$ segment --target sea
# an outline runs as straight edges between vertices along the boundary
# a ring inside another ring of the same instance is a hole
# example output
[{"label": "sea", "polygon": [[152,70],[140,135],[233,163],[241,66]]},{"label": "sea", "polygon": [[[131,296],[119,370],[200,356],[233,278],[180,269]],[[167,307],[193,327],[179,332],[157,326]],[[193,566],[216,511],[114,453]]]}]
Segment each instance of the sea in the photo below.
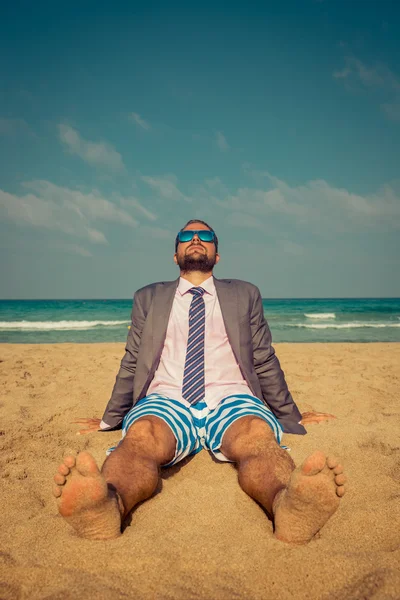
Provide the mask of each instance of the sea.
[{"label": "sea", "polygon": [[[264,314],[272,333],[273,342],[309,343],[330,342],[366,343],[373,342],[400,342],[400,298],[355,298],[353,299],[263,299]],[[81,300],[0,300],[0,343],[86,343],[125,342],[128,333],[132,303],[131,299]]]}]

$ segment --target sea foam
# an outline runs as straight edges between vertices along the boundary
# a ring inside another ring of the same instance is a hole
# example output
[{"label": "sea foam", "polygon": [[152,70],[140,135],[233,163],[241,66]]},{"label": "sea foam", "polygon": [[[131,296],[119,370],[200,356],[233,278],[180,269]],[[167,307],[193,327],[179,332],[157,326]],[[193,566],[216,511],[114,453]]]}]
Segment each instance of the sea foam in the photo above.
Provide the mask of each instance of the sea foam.
[{"label": "sea foam", "polygon": [[400,323],[382,323],[360,322],[349,322],[351,323],[331,324],[316,324],[294,323],[287,323],[286,325],[290,327],[295,327],[313,329],[341,329],[364,328],[400,328]]},{"label": "sea foam", "polygon": [[0,321],[0,330],[33,330],[37,331],[42,330],[42,331],[55,330],[85,330],[97,327],[113,327],[129,323],[129,321],[65,321],[67,320],[59,321],[26,321],[16,321],[12,322],[4,321]]},{"label": "sea foam", "polygon": [[336,314],[334,313],[304,313],[304,316],[308,318],[321,319],[332,319],[336,318]]}]

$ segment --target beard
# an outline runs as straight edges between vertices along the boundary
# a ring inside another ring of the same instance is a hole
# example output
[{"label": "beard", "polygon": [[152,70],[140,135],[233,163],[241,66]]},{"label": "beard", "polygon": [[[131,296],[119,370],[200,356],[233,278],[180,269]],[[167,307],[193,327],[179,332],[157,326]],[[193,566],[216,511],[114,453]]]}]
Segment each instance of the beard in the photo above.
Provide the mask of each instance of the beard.
[{"label": "beard", "polygon": [[183,256],[177,256],[178,265],[183,272],[189,272],[196,271],[206,273],[211,272],[216,263],[215,255],[213,258],[208,257],[205,248],[197,253],[192,250],[187,254]]}]

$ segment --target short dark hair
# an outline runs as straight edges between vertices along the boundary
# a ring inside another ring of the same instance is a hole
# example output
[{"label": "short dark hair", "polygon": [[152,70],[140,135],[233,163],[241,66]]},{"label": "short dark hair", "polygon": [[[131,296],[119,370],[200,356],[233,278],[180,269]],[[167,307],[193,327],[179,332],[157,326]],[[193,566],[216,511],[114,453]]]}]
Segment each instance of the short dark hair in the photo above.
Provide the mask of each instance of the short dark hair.
[{"label": "short dark hair", "polygon": [[[187,226],[193,223],[200,223],[204,225],[211,231],[214,233],[214,241],[216,249],[216,252],[218,252],[218,239],[216,234],[212,227],[207,224],[206,222],[199,219],[192,219],[187,222],[180,231],[184,231]],[[179,244],[178,235],[177,236],[175,242],[175,252],[177,251],[178,245]]]}]

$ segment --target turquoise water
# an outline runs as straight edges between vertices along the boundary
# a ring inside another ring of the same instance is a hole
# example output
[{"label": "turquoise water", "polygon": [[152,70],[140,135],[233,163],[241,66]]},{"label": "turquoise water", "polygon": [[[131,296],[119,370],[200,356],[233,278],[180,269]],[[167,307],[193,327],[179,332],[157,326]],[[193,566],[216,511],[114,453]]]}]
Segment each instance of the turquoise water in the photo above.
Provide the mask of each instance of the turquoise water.
[{"label": "turquoise water", "polygon": [[[264,315],[268,321],[275,342],[400,342],[400,298],[386,299],[263,299]],[[48,343],[71,342],[83,343],[106,342],[124,342],[127,336],[132,304],[132,300],[0,300],[0,343]]]}]

